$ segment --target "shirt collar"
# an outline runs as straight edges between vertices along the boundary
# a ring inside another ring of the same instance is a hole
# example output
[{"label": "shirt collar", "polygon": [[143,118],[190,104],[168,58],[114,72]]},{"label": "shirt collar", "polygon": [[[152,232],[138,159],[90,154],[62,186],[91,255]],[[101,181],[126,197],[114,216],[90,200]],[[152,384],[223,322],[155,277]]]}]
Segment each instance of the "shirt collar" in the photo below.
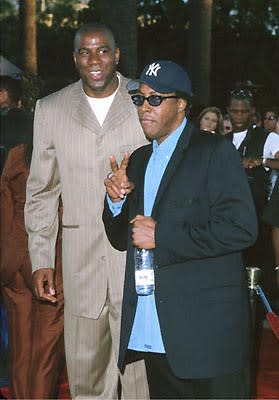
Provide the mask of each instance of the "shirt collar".
[{"label": "shirt collar", "polygon": [[173,152],[175,148],[179,138],[186,125],[187,121],[186,117],[185,117],[182,122],[165,140],[159,145],[157,141],[158,140],[153,140],[152,144],[153,148],[153,152],[156,151],[157,153],[159,152],[166,155],[171,153]]}]

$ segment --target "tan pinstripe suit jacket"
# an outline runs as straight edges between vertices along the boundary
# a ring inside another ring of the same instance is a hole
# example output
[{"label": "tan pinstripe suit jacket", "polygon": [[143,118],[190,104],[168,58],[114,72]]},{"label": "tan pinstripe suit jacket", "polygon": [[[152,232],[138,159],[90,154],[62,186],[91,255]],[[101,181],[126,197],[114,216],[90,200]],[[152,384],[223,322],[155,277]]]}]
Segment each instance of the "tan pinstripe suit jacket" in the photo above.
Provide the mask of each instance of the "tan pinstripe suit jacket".
[{"label": "tan pinstripe suit jacket", "polygon": [[59,91],[38,101],[36,107],[34,129],[34,147],[30,173],[27,185],[27,199],[25,209],[26,228],[29,234],[29,250],[34,272],[38,268],[54,266],[58,216],[57,211],[59,194],[62,193],[63,207],[63,274],[65,305],[70,312],[76,315],[97,319],[105,302],[108,290],[113,309],[117,316],[121,309],[125,262],[125,254],[113,249],[106,238],[102,222],[103,201],[105,192],[103,181],[109,169],[108,155],[113,154],[120,160],[125,151],[131,151],[146,142],[136,112],[126,89],[127,79],[120,75],[120,86],[105,120],[101,127],[90,107],[83,90],[81,81],[74,83]]}]

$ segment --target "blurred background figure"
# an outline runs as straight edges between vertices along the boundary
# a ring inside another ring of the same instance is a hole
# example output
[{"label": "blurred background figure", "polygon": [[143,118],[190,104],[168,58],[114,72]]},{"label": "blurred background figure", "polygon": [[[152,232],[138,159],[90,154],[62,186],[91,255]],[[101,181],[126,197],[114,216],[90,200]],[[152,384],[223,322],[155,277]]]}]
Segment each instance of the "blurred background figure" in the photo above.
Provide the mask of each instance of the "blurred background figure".
[{"label": "blurred background figure", "polygon": [[229,115],[230,114],[224,114],[223,117],[223,134],[225,135],[232,132],[232,124],[231,119]]},{"label": "blurred background figure", "polygon": [[268,181],[269,173],[263,164],[263,160],[269,158],[274,158],[279,146],[271,140],[275,139],[272,137],[267,140],[269,134],[261,127],[252,127],[252,117],[255,112],[254,98],[251,92],[245,89],[238,88],[230,92],[228,107],[228,112],[232,122],[233,130],[230,135],[233,143],[241,156],[243,165],[245,169],[252,194],[258,218],[259,226],[259,233],[257,242],[252,246],[244,251],[244,266],[264,266],[266,253],[264,248],[265,240],[265,235],[261,221],[261,217],[268,198]]},{"label": "blurred background figure", "polygon": [[[29,142],[13,147],[10,151],[2,173],[0,194],[1,200],[1,288],[8,315],[8,366],[9,386],[11,398],[20,399],[45,399],[56,398],[58,387],[58,378],[65,365],[63,330],[63,308],[64,304],[62,284],[61,245],[62,235],[61,230],[58,237],[55,281],[58,300],[56,304],[47,304],[37,299],[34,292],[32,280],[32,272],[28,249],[28,237],[24,225],[24,209],[26,189],[26,181],[28,176],[32,150],[32,136],[29,136]],[[60,217],[63,211],[60,206]]]},{"label": "blurred background figure", "polygon": [[279,108],[274,106],[275,107],[272,107],[266,108],[264,114],[263,119],[263,123],[264,129],[268,132],[275,132],[276,130],[276,125],[278,120],[279,114]]},{"label": "blurred background figure", "polygon": [[[63,330],[64,322],[63,308],[64,304],[62,284],[61,249],[61,232],[58,238],[57,244],[56,274],[55,279],[58,301],[56,305],[43,303],[36,298],[33,287],[31,267],[28,250],[28,238],[24,224],[24,209],[26,189],[26,184],[32,152],[33,128],[33,113],[34,105],[42,90],[42,82],[39,77],[29,73],[22,72],[17,79],[7,76],[0,76],[1,141],[1,179],[0,194],[1,202],[0,206],[1,216],[0,235],[1,263],[0,277],[1,297],[1,318],[7,314],[8,330],[5,324],[5,319],[1,320],[1,337],[5,333],[6,341],[3,355],[5,359],[5,365],[8,369],[8,379],[11,398],[39,399],[53,398],[57,397],[58,378],[65,364]],[[62,206],[60,206],[60,216],[62,213]]]},{"label": "blurred background figure", "polygon": [[32,134],[33,128],[33,115],[22,108],[22,96],[21,83],[20,79],[15,79],[8,76],[0,76],[0,99],[1,121],[1,134],[0,138],[1,154],[1,172],[5,163],[9,150],[18,144],[25,143]]},{"label": "blurred background figure", "polygon": [[252,125],[254,128],[258,127],[258,128],[262,126],[262,117],[260,112],[257,111],[256,110],[252,116]]},{"label": "blurred background figure", "polygon": [[20,95],[21,91],[20,86],[20,82],[17,80],[9,76],[1,75],[0,78],[0,112],[1,116],[6,114],[12,109],[19,108],[21,104],[20,99]]},{"label": "blurred background figure", "polygon": [[277,179],[273,190],[270,198],[264,210],[263,215],[263,219],[264,223],[270,226],[271,232],[273,252],[273,261],[272,259],[273,267],[270,271],[269,280],[273,283],[272,288],[273,290],[271,294],[273,299],[277,313],[279,309],[279,180]]},{"label": "blurred background figure", "polygon": [[207,107],[201,111],[200,116],[199,114],[198,120],[199,126],[201,130],[207,131],[214,134],[223,134],[223,117],[221,112],[219,108],[213,106],[211,107]]}]

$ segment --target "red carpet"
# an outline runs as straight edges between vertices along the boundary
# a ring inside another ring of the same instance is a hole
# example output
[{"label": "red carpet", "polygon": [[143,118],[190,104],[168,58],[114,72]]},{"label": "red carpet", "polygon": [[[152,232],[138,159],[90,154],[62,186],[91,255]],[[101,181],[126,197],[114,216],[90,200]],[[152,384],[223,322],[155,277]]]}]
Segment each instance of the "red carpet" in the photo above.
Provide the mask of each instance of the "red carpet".
[{"label": "red carpet", "polygon": [[256,399],[260,400],[263,399],[279,399],[279,342],[276,338],[272,331],[268,329],[263,329],[263,335],[260,347],[259,358],[259,367],[257,375],[256,384]]},{"label": "red carpet", "polygon": [[[262,340],[261,340],[259,356],[259,368],[257,373],[256,388],[256,393],[255,400],[272,399],[279,399],[279,343],[270,329],[263,329]],[[71,399],[67,381],[65,381],[65,375],[63,374],[59,388],[58,399]],[[9,399],[8,387],[1,387],[1,393],[3,397]]]}]

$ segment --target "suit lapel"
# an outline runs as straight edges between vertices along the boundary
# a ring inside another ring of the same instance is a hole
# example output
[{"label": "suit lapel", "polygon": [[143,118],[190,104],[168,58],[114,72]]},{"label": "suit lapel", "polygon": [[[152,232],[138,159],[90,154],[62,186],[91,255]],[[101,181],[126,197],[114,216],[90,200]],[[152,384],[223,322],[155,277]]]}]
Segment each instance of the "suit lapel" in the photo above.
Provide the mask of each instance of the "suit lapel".
[{"label": "suit lapel", "polygon": [[76,104],[75,111],[73,114],[73,118],[84,127],[93,132],[94,133],[98,133],[101,128],[99,123],[94,113],[91,108],[89,103],[83,90],[81,79],[77,84],[76,89],[73,94],[73,100]]},{"label": "suit lapel", "polygon": [[122,124],[127,118],[127,96],[130,98],[127,91],[125,87],[127,81],[120,73],[120,84],[119,88],[111,105],[111,108],[106,117],[102,126],[101,127],[94,113],[91,108],[89,103],[83,90],[81,79],[77,84],[73,96],[73,100],[76,104],[76,110],[73,115],[73,118],[77,120],[81,125],[90,130],[96,134],[102,130],[111,130]]},{"label": "suit lapel", "polygon": [[173,176],[178,166],[181,161],[185,156],[185,152],[189,145],[193,132],[194,128],[192,124],[188,121],[186,126],[179,139],[176,147],[164,173],[159,187],[153,207],[152,212],[152,217],[154,213],[155,213],[159,203]]},{"label": "suit lapel", "polygon": [[127,97],[133,107],[132,102],[126,88],[127,79],[125,79],[122,75],[118,73],[118,76],[120,80],[120,84],[117,92],[113,101],[111,105],[110,111],[107,115],[104,121],[103,129],[109,130],[114,129],[118,126],[123,124],[123,123],[127,118]]}]

